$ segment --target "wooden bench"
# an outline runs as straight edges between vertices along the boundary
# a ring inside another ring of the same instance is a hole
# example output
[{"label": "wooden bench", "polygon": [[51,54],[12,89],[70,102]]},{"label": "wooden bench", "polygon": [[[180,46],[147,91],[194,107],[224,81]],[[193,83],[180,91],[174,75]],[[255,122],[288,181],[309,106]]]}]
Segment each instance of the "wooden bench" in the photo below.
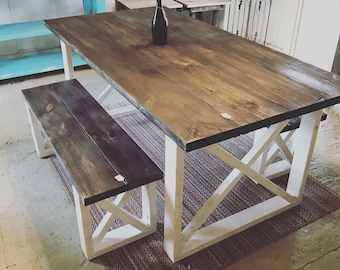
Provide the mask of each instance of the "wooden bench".
[{"label": "wooden bench", "polygon": [[[34,140],[39,157],[45,157],[54,153],[62,162],[72,181],[81,245],[87,258],[91,259],[155,232],[156,228],[156,192],[155,181],[163,178],[163,173],[143,151],[97,102],[76,79],[65,81],[23,90]],[[137,187],[142,187],[142,218],[133,215],[123,208],[132,192]],[[89,212],[89,205],[95,203],[107,211],[103,219],[93,233],[91,228]],[[116,229],[109,229],[118,216],[126,224]],[[117,196],[113,200],[110,196]]]}]

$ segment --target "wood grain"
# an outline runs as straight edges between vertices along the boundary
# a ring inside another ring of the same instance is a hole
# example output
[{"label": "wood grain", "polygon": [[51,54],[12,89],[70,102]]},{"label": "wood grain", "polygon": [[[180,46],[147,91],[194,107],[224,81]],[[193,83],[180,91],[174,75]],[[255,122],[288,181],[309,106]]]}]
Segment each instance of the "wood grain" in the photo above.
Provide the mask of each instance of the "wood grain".
[{"label": "wood grain", "polygon": [[[151,20],[154,8],[142,9],[50,20],[46,20],[46,25],[61,39],[68,44],[79,54],[104,78],[141,111],[151,119],[182,148],[188,151],[258,129],[271,124],[332,105],[340,102],[340,76],[322,70],[280,53],[174,11],[165,9],[169,20],[168,44],[164,46],[153,46],[151,39]],[[222,118],[220,113],[227,113],[232,119]]]},{"label": "wood grain", "polygon": [[[32,110],[41,124],[54,148],[74,182],[86,205],[99,201],[106,198],[162,178],[162,172],[119,126],[83,87],[75,80],[71,80],[40,87],[24,90],[23,93]],[[121,182],[114,178],[119,174],[124,176],[127,183]]]}]

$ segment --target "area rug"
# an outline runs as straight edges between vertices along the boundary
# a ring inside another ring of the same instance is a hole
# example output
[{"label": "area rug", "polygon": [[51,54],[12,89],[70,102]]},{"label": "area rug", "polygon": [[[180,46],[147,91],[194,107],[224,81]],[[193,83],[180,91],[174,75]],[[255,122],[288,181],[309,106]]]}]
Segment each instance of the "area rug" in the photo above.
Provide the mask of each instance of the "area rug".
[{"label": "area rug", "polygon": [[[300,205],[203,250],[176,263],[172,263],[163,250],[164,182],[162,180],[157,182],[157,224],[158,229],[156,233],[99,257],[94,261],[104,265],[109,269],[217,269],[225,267],[251,253],[291,233],[340,207],[340,198],[324,187],[309,177],[305,189],[303,201]],[[214,190],[223,180],[231,169],[228,165],[204,150],[196,150],[186,154],[185,159],[185,170],[183,214],[183,227],[193,217],[199,208]],[[116,119],[119,123],[136,142],[154,161],[164,171],[164,133],[139,112],[131,115]],[[272,197],[272,194],[246,177],[243,177],[233,190],[209,217],[203,226],[227,216]],[[243,157],[252,144],[252,134],[246,134],[219,144],[239,158]],[[56,157],[49,158],[60,177],[63,186],[72,202],[71,183]],[[128,204],[129,211],[140,213],[140,190],[137,189]],[[92,226],[95,227],[104,214],[103,210],[95,206],[91,206]],[[287,176],[273,180],[284,188],[287,181]],[[117,220],[113,227],[120,225],[121,221]]]}]

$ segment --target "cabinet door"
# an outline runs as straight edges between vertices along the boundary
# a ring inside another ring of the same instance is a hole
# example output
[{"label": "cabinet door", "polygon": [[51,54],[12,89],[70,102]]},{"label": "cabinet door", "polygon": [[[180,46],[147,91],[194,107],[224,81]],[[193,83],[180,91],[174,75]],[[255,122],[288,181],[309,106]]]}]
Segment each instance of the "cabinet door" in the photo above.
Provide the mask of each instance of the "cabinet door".
[{"label": "cabinet door", "polygon": [[304,0],[232,0],[229,9],[226,13],[228,22],[227,27],[227,31],[228,31],[272,48],[279,51],[289,54],[293,51],[295,45],[301,16],[302,8]]},{"label": "cabinet door", "polygon": [[227,31],[228,31],[246,38],[258,43],[265,44],[268,26],[268,23],[271,10],[272,0],[233,0],[230,6]]},{"label": "cabinet door", "polygon": [[248,19],[250,3],[250,0],[232,0],[230,5],[229,8],[229,13],[227,31],[243,37],[247,37]]},{"label": "cabinet door", "polygon": [[300,24],[303,5],[304,0],[274,0],[272,4],[271,14],[269,19],[268,26],[266,45],[274,49],[282,52],[288,54],[292,55],[295,47],[298,32],[299,24]]},{"label": "cabinet door", "polygon": [[258,43],[264,44],[266,43],[266,39],[268,28],[268,24],[270,16],[272,3],[272,0],[253,0],[251,2],[249,18],[248,31],[248,39]]},{"label": "cabinet door", "polygon": [[292,56],[314,65],[330,71],[336,54],[340,31],[340,0],[328,0],[324,1],[314,0],[232,0],[226,11],[227,31],[228,31]]},{"label": "cabinet door", "polygon": [[305,0],[304,2],[300,24],[296,43],[292,55],[297,58],[326,70],[331,71],[339,39],[340,31],[340,0],[328,0],[324,1],[312,0]]}]

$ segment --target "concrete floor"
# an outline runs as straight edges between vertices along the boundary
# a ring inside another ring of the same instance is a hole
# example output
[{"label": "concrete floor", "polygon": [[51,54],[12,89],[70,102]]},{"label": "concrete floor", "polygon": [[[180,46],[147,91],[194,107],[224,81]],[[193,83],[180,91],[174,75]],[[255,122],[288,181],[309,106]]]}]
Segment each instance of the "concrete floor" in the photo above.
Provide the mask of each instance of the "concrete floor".
[{"label": "concrete floor", "polygon": [[[34,147],[22,96],[21,89],[63,80],[63,75],[57,74],[34,79],[30,78],[20,82],[0,84],[0,206],[0,269],[45,269],[104,269],[100,264],[86,260],[79,245],[79,241],[74,208],[58,181],[56,174],[48,161],[37,157]],[[248,256],[227,268],[231,270],[242,269],[309,269],[340,269],[340,209],[280,240]],[[328,118],[321,126],[310,171],[311,175],[336,192],[340,195],[340,107],[327,108]],[[76,71],[78,79],[94,94],[106,85],[92,70]]]}]

